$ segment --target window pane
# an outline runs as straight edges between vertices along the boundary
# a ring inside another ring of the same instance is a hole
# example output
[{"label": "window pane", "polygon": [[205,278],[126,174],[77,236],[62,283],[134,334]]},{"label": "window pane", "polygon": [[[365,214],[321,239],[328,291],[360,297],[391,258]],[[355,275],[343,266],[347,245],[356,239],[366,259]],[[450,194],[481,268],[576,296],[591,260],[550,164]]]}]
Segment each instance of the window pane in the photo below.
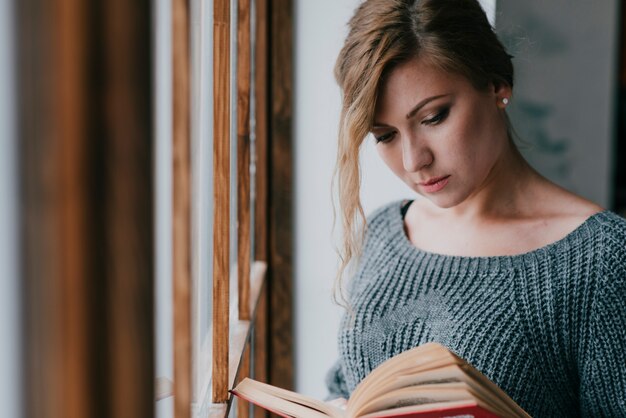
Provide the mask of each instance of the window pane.
[{"label": "window pane", "polygon": [[17,202],[19,201],[17,191],[17,141],[14,114],[16,103],[13,88],[17,83],[13,70],[13,28],[12,19],[14,2],[1,1],[0,6],[0,210],[0,291],[0,363],[0,375],[3,377],[0,384],[0,401],[4,416],[21,417],[21,390],[22,386],[20,370],[20,331],[21,327],[18,264],[19,257],[17,251],[19,247]]},{"label": "window pane", "polygon": [[210,382],[211,368],[212,333],[211,334],[212,314],[213,209],[213,60],[212,1],[191,0],[191,58],[192,78],[191,85],[192,107],[191,121],[192,179],[192,250],[193,298],[194,302],[193,313],[193,354],[194,390],[193,398],[194,406],[194,414],[198,412],[209,399],[208,386]]},{"label": "window pane", "polygon": [[[230,193],[230,258],[232,267],[236,273],[237,248],[237,147],[237,0],[231,0],[230,27],[230,66],[231,70],[230,83],[230,106],[231,112],[230,123],[231,137],[230,135],[231,152],[230,167],[231,165]],[[232,292],[230,296],[232,302],[236,299],[236,293]],[[233,279],[235,274],[230,274]]]},{"label": "window pane", "polygon": [[[154,44],[155,86],[155,157],[155,270],[156,275],[155,296],[155,319],[156,361],[155,370],[156,378],[163,378],[173,381],[173,356],[172,303],[173,299],[172,288],[172,113],[171,30],[171,0],[157,0],[155,4]],[[169,397],[157,402],[156,409],[157,418],[173,417],[173,399]]]}]

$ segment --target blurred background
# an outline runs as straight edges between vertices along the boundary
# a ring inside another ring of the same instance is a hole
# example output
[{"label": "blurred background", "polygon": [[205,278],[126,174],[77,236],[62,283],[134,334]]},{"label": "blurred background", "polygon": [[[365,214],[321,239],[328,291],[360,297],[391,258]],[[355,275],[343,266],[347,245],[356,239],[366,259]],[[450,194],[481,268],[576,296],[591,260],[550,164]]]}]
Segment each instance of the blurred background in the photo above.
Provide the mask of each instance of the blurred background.
[{"label": "blurred background", "polygon": [[[73,0],[55,0],[55,8],[43,1],[0,0],[0,377],[0,402],[3,417],[50,416],[119,416],[125,404],[113,395],[118,392],[141,398],[145,409],[128,409],[128,416],[185,417],[175,410],[173,390],[176,336],[174,319],[173,214],[175,183],[173,138],[176,85],[172,86],[175,45],[172,6],[186,4],[188,22],[190,97],[188,101],[192,207],[190,214],[191,335],[193,382],[191,415],[200,417],[211,379],[201,371],[211,360],[213,259],[213,129],[213,2],[167,0],[94,2],[90,7]],[[535,168],[559,184],[625,216],[626,212],[626,8],[618,0],[481,0],[483,6],[501,40],[514,57],[516,85],[508,111],[520,140],[520,149]],[[282,147],[291,168],[288,178],[278,179],[290,189],[276,201],[288,208],[278,224],[286,247],[278,251],[274,274],[286,263],[288,319],[270,315],[270,338],[285,338],[284,358],[288,369],[285,385],[317,398],[326,397],[325,374],[337,358],[337,333],[342,309],[331,302],[331,290],[338,262],[335,250],[341,230],[333,230],[331,187],[341,95],[333,77],[333,67],[358,0],[258,0],[248,3],[253,15],[265,4],[274,17],[283,7],[290,23],[289,41],[270,44],[268,56],[284,47],[290,59],[267,64],[270,80],[280,66],[293,70],[267,82],[270,89],[287,79],[287,98],[268,95],[269,109],[288,107],[287,116],[269,124],[285,131],[291,148]],[[415,197],[378,158],[371,138],[362,152],[362,199],[366,214],[393,200]],[[230,81],[231,166],[237,165],[237,85]],[[67,414],[59,413],[72,393],[106,393]],[[83,358],[61,354],[67,338],[84,333]],[[230,258],[237,258],[235,198],[231,202]],[[74,378],[72,387],[45,386],[61,371]],[[236,76],[236,30],[231,28],[231,73]],[[122,361],[114,355],[117,346],[136,348]],[[261,125],[255,99],[251,105],[253,131]],[[154,397],[155,378],[167,383],[162,395]],[[230,22],[237,22],[237,1],[232,0]],[[32,405],[57,405],[56,414]],[[89,62],[77,74],[72,63]],[[270,37],[282,28],[268,25]],[[253,34],[263,22],[252,20]],[[123,370],[138,369],[126,379]],[[74,94],[85,86],[89,95]],[[68,66],[50,64],[58,58]],[[88,311],[91,323],[79,314]],[[45,350],[54,341],[55,353]],[[63,333],[52,327],[62,323]],[[252,78],[262,70],[253,67]],[[276,243],[270,232],[269,245]]]}]

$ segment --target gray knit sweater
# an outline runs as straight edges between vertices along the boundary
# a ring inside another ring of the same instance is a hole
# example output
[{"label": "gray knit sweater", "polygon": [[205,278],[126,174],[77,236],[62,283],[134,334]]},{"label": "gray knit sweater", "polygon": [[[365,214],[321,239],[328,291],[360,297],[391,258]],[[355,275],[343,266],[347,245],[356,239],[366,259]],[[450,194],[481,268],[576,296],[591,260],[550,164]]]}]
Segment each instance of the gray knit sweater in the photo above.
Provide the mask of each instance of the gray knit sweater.
[{"label": "gray knit sweater", "polygon": [[422,251],[413,246],[405,235],[400,202],[395,202],[378,210],[370,217],[362,256],[350,286],[349,298],[356,313],[354,321],[344,316],[339,335],[340,359],[326,377],[331,397],[347,397],[367,374],[383,361],[405,350],[430,341],[440,342],[471,363],[497,384],[533,417],[626,417],[626,220],[607,210],[594,215],[561,240],[522,255],[487,257],[449,256]]}]

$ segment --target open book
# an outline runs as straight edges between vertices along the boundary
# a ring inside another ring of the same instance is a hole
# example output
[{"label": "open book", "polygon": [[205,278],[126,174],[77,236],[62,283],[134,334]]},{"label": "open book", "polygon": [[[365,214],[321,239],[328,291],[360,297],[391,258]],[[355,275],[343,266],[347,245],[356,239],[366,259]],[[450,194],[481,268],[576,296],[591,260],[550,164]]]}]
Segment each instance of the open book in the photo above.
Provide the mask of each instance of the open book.
[{"label": "open book", "polygon": [[497,386],[472,366],[440,344],[428,343],[402,353],[386,361],[373,370],[354,390],[344,410],[315,399],[246,378],[232,390],[233,394],[284,417],[309,418],[366,418],[389,417],[452,417],[457,416],[481,418],[504,417],[528,417],[530,416]]}]

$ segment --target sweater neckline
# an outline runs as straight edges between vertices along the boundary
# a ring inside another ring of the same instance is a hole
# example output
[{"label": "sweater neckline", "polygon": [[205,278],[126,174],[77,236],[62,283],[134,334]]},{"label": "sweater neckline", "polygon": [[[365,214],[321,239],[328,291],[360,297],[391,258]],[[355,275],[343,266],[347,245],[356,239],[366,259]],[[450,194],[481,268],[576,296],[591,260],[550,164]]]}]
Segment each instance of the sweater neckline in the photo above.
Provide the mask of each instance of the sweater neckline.
[{"label": "sweater neckline", "polygon": [[404,219],[401,212],[402,205],[402,201],[392,204],[391,225],[393,236],[397,237],[395,240],[399,247],[404,250],[422,256],[443,260],[485,263],[494,262],[498,263],[503,262],[514,262],[529,258],[535,258],[539,255],[548,253],[557,248],[562,246],[575,237],[580,235],[598,218],[610,213],[611,211],[607,209],[592,214],[573,230],[561,238],[553,242],[532,250],[523,253],[508,255],[478,256],[452,255],[428,251],[421,249],[413,244],[409,239],[405,231],[404,224]]}]

